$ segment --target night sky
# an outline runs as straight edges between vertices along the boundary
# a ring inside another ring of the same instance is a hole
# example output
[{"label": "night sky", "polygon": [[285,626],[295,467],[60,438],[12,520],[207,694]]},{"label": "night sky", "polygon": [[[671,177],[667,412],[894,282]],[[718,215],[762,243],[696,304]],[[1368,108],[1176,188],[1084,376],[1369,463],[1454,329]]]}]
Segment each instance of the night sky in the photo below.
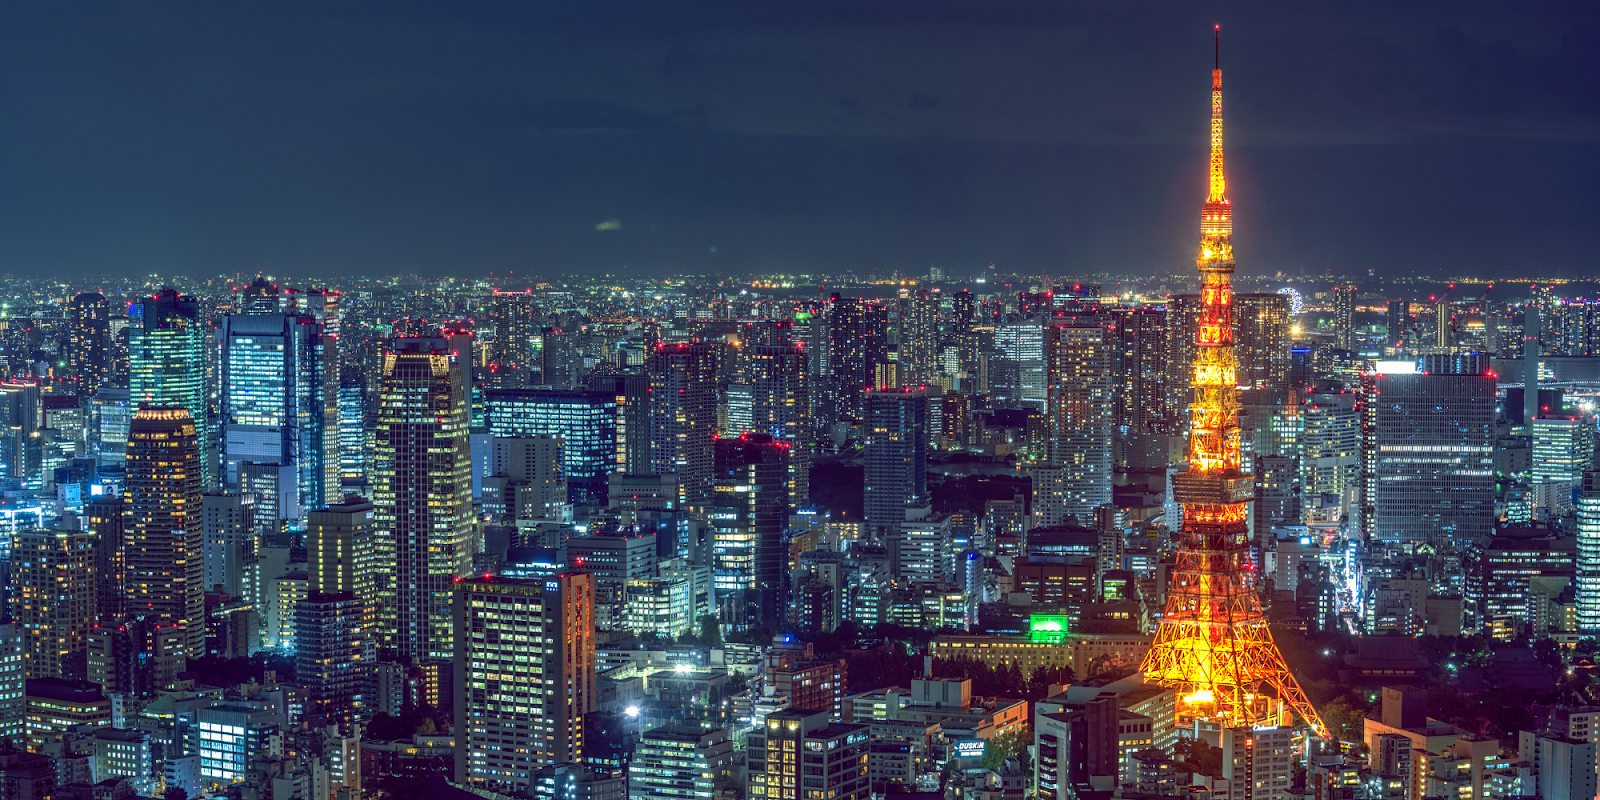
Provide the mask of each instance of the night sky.
[{"label": "night sky", "polygon": [[1212,23],[1220,21],[1230,173],[1241,272],[1592,277],[1600,268],[1600,14],[1593,3],[810,2],[757,2],[275,3],[8,3],[0,17],[0,271],[26,276],[119,272],[499,275],[546,276],[622,269],[643,274],[903,270],[970,274],[991,263],[1004,273],[1189,273],[1203,194]]}]

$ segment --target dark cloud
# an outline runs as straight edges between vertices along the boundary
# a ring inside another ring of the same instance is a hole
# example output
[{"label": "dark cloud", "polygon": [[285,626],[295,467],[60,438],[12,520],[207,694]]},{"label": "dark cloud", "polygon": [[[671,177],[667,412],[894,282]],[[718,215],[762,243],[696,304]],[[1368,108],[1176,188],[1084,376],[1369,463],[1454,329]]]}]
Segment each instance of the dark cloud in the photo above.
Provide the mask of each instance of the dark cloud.
[{"label": "dark cloud", "polygon": [[[0,13],[0,263],[4,272],[430,270],[434,272],[759,269],[1006,268],[1030,271],[1185,270],[1203,181],[1211,22],[1222,21],[1232,184],[1243,268],[1497,274],[1592,270],[1599,247],[1600,27],[1590,3],[1215,3],[908,2],[692,3],[13,4]],[[597,219],[628,222],[597,236]]]}]

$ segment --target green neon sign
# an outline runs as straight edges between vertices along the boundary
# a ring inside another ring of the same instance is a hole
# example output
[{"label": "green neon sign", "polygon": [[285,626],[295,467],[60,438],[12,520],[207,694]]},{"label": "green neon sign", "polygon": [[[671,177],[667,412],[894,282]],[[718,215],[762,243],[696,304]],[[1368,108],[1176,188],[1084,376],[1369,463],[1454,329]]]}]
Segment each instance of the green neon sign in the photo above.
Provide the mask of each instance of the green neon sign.
[{"label": "green neon sign", "polygon": [[1058,644],[1064,642],[1069,630],[1070,617],[1066,615],[1042,614],[1035,614],[1030,616],[1029,632],[1031,643],[1043,643]]}]

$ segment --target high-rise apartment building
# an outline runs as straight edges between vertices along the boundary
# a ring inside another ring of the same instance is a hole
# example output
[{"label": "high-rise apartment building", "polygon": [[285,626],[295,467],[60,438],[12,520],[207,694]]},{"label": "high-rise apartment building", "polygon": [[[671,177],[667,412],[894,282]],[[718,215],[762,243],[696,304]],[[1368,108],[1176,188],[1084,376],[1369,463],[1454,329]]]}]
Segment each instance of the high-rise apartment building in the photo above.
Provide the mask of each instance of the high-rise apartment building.
[{"label": "high-rise apartment building", "polygon": [[1113,423],[1119,429],[1125,429],[1129,437],[1168,429],[1172,412],[1168,407],[1165,391],[1166,310],[1157,307],[1117,308],[1111,309],[1117,350],[1115,365],[1117,378]]},{"label": "high-rise apartment building", "polygon": [[126,575],[126,552],[125,525],[127,521],[121,497],[100,495],[85,503],[81,518],[86,530],[95,534],[96,619],[108,623],[118,620],[123,614],[127,601],[125,589]]},{"label": "high-rise apartment building", "polygon": [[367,622],[365,603],[351,591],[329,593],[313,591],[297,603],[295,610],[295,657],[297,682],[306,687],[308,696],[303,713],[312,726],[337,725],[343,733],[352,734],[371,712],[367,696],[375,677],[376,647],[373,631]]},{"label": "high-rise apartment building", "polygon": [[1305,514],[1328,521],[1336,521],[1349,510],[1359,484],[1362,436],[1360,411],[1357,407],[1358,393],[1334,386],[1323,386],[1309,394],[1301,409],[1300,457],[1299,461],[1302,510]]},{"label": "high-rise apartment building", "polygon": [[1050,324],[1045,330],[1045,349],[1048,368],[1048,398],[1046,406],[1047,447],[1045,464],[1036,469],[1033,510],[1036,526],[1057,526],[1076,520],[1078,524],[1090,524],[1096,509],[1112,502],[1112,419],[1114,402],[1113,371],[1114,342],[1111,329],[1103,325]]},{"label": "high-rise apartment building", "polygon": [[204,596],[202,466],[196,424],[185,407],[147,406],[136,414],[131,424],[123,499],[124,520],[125,604],[129,614],[142,615],[184,628],[184,652],[191,658],[204,655]]},{"label": "high-rise apartment building", "polygon": [[455,580],[469,571],[471,564],[469,545],[472,521],[470,459],[466,400],[458,361],[442,339],[394,339],[385,358],[376,429],[374,499],[378,562],[386,567],[378,572],[379,642],[416,659],[450,659],[453,653],[450,608]]},{"label": "high-rise apartment building", "polygon": [[886,310],[868,300],[842,297],[835,293],[827,309],[828,333],[829,421],[860,420],[863,416],[863,390],[874,385],[877,365],[888,360],[888,323]]},{"label": "high-rise apartment building", "polygon": [[208,343],[210,332],[201,315],[200,303],[196,298],[181,296],[174,290],[165,289],[153,297],[143,299],[129,306],[129,380],[130,402],[137,406],[178,407],[188,412],[200,452],[200,487],[205,490],[216,484],[216,449],[207,395]]},{"label": "high-rise apartment building", "polygon": [[455,698],[455,781],[501,792],[529,791],[534,771],[550,764],[580,761],[585,741],[584,718],[596,705],[593,576],[582,573],[564,573],[537,580],[471,579],[459,582],[455,616],[454,690]]},{"label": "high-rise apartment building", "polygon": [[285,504],[298,510],[319,508],[340,498],[339,446],[338,363],[336,339],[326,333],[322,325],[311,315],[260,314],[224,315],[220,329],[222,483],[238,488],[240,463],[274,464],[294,468],[294,502]]},{"label": "high-rise apartment building", "polygon": [[[608,391],[561,391],[538,389],[490,389],[485,392],[485,420],[491,437],[508,437],[547,435],[561,438],[563,452],[562,469],[567,485],[567,501],[577,505],[606,505],[608,476],[619,468],[619,447],[618,408],[615,394]],[[705,434],[709,442],[710,429]]]},{"label": "high-rise apartment building", "polygon": [[1577,546],[1575,586],[1579,631],[1586,635],[1600,634],[1600,472],[1592,471],[1584,473],[1581,492],[1576,501],[1577,531]]},{"label": "high-rise apartment building", "polygon": [[903,289],[898,301],[898,361],[908,382],[917,385],[933,383],[941,371],[938,361],[938,346],[940,342],[940,294],[924,289]]},{"label": "high-rise apartment building", "polygon": [[810,461],[808,444],[813,437],[807,355],[798,345],[753,345],[746,348],[742,380],[749,393],[749,427],[729,432],[735,436],[746,431],[767,434],[792,444],[789,455],[789,502],[792,509],[807,505],[810,497]]},{"label": "high-rise apartment building", "polygon": [[1274,293],[1243,293],[1234,295],[1234,337],[1237,362],[1236,379],[1242,388],[1287,388],[1289,384],[1290,331],[1292,323],[1289,297]]},{"label": "high-rise apartment building", "polygon": [[717,358],[720,345],[702,342],[659,346],[649,359],[651,385],[652,441],[652,474],[677,473],[681,502],[690,505],[703,504],[711,498],[714,434],[717,429]]},{"label": "high-rise apartment building", "polygon": [[96,535],[91,532],[38,529],[19,531],[11,535],[10,572],[11,593],[10,616],[17,625],[24,642],[25,667],[28,679],[49,678],[84,680],[87,676],[87,634],[94,621],[97,608],[95,562]]},{"label": "high-rise apartment building", "polygon": [[203,494],[202,504],[203,520],[203,584],[207,591],[220,591],[236,598],[254,593],[246,584],[245,570],[247,562],[254,559],[257,548],[255,525],[254,496],[235,493],[208,493]]},{"label": "high-rise apartment building", "polygon": [[897,538],[908,509],[928,503],[927,463],[928,433],[928,401],[926,391],[919,389],[893,388],[889,389],[868,389],[862,393],[862,425],[865,444],[864,493],[864,515],[869,534],[887,543]]},{"label": "high-rise apartment building", "polygon": [[107,379],[110,368],[109,350],[110,346],[109,303],[101,293],[78,293],[69,304],[69,324],[67,350],[67,366],[76,384],[77,393],[81,396],[92,396]]},{"label": "high-rise apartment building", "polygon": [[784,537],[789,515],[788,476],[793,444],[766,434],[747,434],[732,438],[718,439],[714,444],[714,477],[710,516],[713,540],[713,579],[718,601],[729,608],[734,619],[770,620],[781,618],[789,557]]},{"label": "high-rise apartment building", "polygon": [[488,369],[490,385],[497,388],[524,388],[532,382],[534,357],[533,344],[536,312],[530,295],[524,292],[497,292],[490,307],[490,317],[495,329],[495,337],[490,347]]},{"label": "high-rise apartment building", "polygon": [[1345,284],[1334,287],[1332,291],[1333,325],[1335,340],[1339,348],[1352,351],[1357,349],[1354,322],[1354,313],[1356,301],[1356,286]]}]

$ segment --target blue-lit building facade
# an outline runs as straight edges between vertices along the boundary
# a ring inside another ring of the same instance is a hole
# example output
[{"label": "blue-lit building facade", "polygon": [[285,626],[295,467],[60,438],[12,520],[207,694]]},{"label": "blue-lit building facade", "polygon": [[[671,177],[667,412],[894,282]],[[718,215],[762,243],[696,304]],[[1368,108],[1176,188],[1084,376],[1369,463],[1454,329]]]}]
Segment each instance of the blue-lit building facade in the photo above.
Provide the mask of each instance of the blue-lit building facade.
[{"label": "blue-lit building facade", "polygon": [[607,501],[607,476],[616,470],[618,463],[616,395],[601,391],[526,389],[490,389],[485,392],[485,422],[492,437],[551,435],[564,439],[564,470],[568,484],[568,500],[575,505],[605,505]]}]

